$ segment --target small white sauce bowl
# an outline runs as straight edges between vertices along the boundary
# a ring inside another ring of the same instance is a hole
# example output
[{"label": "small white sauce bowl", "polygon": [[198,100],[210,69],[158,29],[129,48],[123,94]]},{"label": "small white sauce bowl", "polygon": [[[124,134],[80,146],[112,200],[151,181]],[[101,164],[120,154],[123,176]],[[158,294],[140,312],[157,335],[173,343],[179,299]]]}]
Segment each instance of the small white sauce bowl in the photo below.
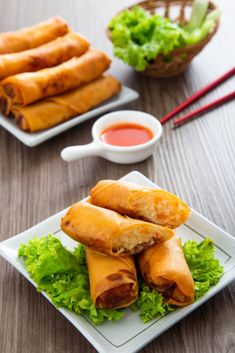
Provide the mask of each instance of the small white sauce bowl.
[{"label": "small white sauce bowl", "polygon": [[[162,125],[156,118],[149,114],[139,111],[124,110],[122,111],[117,111],[109,113],[103,116],[96,121],[93,126],[92,129],[93,142],[89,144],[72,146],[63,149],[61,153],[61,158],[68,162],[74,161],[87,156],[99,156],[116,163],[123,164],[127,164],[136,163],[144,160],[151,155],[158,144],[162,134]],[[131,146],[117,146],[105,143],[101,139],[101,135],[104,130],[117,124],[121,124],[124,123],[133,123],[148,128],[152,131],[153,135],[152,139],[142,144]]]}]

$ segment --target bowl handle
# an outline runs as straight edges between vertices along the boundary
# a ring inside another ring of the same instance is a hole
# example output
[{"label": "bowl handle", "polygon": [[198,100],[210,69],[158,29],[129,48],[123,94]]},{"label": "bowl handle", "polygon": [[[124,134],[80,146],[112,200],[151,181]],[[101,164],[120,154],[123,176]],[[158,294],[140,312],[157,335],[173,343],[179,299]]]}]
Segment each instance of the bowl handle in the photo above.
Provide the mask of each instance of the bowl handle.
[{"label": "bowl handle", "polygon": [[61,158],[65,161],[69,162],[77,160],[85,157],[92,156],[101,156],[102,154],[102,149],[97,143],[93,141],[92,143],[85,145],[80,145],[72,146],[65,148],[61,151]]}]

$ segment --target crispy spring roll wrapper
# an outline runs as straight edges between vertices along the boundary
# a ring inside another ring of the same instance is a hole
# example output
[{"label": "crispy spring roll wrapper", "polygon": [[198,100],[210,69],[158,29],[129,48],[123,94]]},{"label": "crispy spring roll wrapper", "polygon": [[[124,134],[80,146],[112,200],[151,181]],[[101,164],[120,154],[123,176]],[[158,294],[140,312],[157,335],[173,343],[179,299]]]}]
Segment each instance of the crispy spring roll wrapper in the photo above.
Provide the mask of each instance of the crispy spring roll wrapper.
[{"label": "crispy spring roll wrapper", "polygon": [[119,213],[93,205],[89,202],[85,201],[81,201],[73,205],[62,219],[61,224],[62,229],[67,235],[87,246],[92,248],[97,251],[114,256],[126,256],[135,254],[152,245],[166,240],[174,235],[173,230],[150,223],[120,215]]},{"label": "crispy spring roll wrapper", "polygon": [[0,113],[1,111],[4,115],[8,116],[10,114],[12,103],[11,104],[11,99],[6,95],[4,90],[3,90],[1,86],[0,87]]},{"label": "crispy spring roll wrapper", "polygon": [[56,39],[48,43],[33,49],[26,50],[18,53],[0,55],[0,81],[6,77],[14,75],[25,72],[33,72],[44,68],[51,67],[55,66],[61,63],[70,59],[75,56],[80,56],[86,52],[89,48],[89,44],[87,40],[81,35],[76,33],[70,32],[64,36]]},{"label": "crispy spring roll wrapper", "polygon": [[114,309],[126,307],[133,303],[137,299],[138,293],[138,285],[135,265],[134,262],[133,257],[129,256],[123,257],[115,257],[100,253],[89,248],[86,248],[86,260],[89,272],[90,290],[93,302],[97,308]]},{"label": "crispy spring roll wrapper", "polygon": [[69,27],[65,21],[59,17],[55,17],[43,22],[37,24],[31,27],[21,29],[17,31],[2,33],[0,35],[0,54],[14,53],[37,47],[53,40],[56,38],[64,35],[70,31]]},{"label": "crispy spring roll wrapper", "polygon": [[134,218],[138,218],[171,228],[175,228],[186,222],[191,210],[184,202],[174,195],[164,190],[148,188],[132,183],[121,181],[107,180],[103,180],[98,182],[96,186],[90,192],[92,203],[99,206],[111,209]]},{"label": "crispy spring roll wrapper", "polygon": [[25,107],[17,106],[12,108],[12,113],[22,130],[33,132],[46,129],[68,120],[80,114],[82,114],[112,97],[116,95],[120,92],[121,86],[119,82],[112,76],[104,76],[83,86],[65,94],[49,98],[43,101]]},{"label": "crispy spring roll wrapper", "polygon": [[109,67],[111,62],[107,55],[101,51],[95,50],[90,50],[80,57],[75,57],[57,66],[35,72],[18,74],[18,75],[8,77],[1,82],[2,88],[12,101],[12,104],[27,105],[38,100],[63,93],[78,87],[99,77]]},{"label": "crispy spring roll wrapper", "polygon": [[167,303],[178,306],[185,306],[194,302],[194,282],[190,271],[185,259],[179,237],[175,236],[165,242],[153,246],[139,254],[138,259],[140,270],[146,282],[153,288],[161,292],[166,299]]}]

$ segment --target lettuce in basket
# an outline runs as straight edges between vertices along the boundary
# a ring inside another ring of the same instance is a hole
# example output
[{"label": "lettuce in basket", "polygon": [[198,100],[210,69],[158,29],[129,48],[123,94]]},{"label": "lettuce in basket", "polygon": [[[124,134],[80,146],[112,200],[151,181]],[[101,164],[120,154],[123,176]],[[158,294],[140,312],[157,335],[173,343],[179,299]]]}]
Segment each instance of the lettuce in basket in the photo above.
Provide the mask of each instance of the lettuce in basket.
[{"label": "lettuce in basket", "polygon": [[128,64],[134,67],[138,71],[143,71],[151,60],[155,59],[158,54],[162,53],[166,55],[171,52],[174,48],[184,44],[183,42],[182,29],[177,25],[172,23],[167,19],[159,15],[151,15],[140,7],[136,6],[131,10],[126,10],[116,17],[112,19],[109,25],[112,35],[112,40],[114,47],[114,55],[118,57]]},{"label": "lettuce in basket", "polygon": [[[151,61],[155,59],[158,54],[163,54],[167,61],[170,57],[169,54],[175,49],[200,42],[209,33],[214,29],[219,16],[219,11],[215,10],[205,17],[205,13],[208,7],[200,0],[199,5],[197,0],[192,13],[192,19],[188,26],[183,27],[177,24],[172,22],[168,19],[157,14],[152,15],[141,7],[137,6],[130,10],[125,10],[111,20],[109,24],[113,43],[114,55],[133,67],[138,71],[143,71]],[[200,20],[198,23],[197,18]]]}]

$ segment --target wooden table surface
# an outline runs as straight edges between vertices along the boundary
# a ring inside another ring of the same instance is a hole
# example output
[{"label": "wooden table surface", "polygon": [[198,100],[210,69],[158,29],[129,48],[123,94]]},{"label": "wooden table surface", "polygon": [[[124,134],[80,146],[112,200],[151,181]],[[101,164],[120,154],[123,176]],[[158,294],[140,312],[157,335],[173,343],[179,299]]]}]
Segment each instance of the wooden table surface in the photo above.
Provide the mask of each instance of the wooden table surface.
[{"label": "wooden table surface", "polygon": [[[100,179],[107,178],[116,179],[133,170],[139,171],[161,186],[185,199],[189,205],[231,234],[235,234],[235,102],[230,103],[178,129],[172,130],[172,122],[165,125],[161,143],[154,156],[141,163],[133,165],[117,165],[100,158],[90,157],[68,165],[58,156],[62,148],[69,145],[88,143],[91,139],[91,129],[94,119],[76,127],[37,147],[29,149],[0,127],[0,241],[23,231],[87,195],[89,189]],[[0,261],[0,353],[10,353],[95,352],[95,350],[79,332],[40,294],[21,275],[2,259]],[[129,67],[114,59],[111,71],[117,78],[140,93],[140,99],[124,108],[143,110],[160,118],[195,91],[223,73],[234,65],[235,50],[234,43],[234,26],[235,4],[232,0],[225,1],[219,0],[223,15],[219,32],[213,40],[195,60],[186,73],[174,79],[155,80],[138,75]],[[146,353],[160,352],[165,353],[235,353],[235,282],[140,351]],[[101,48],[112,56],[112,48],[105,35],[104,30],[110,18],[119,10],[134,1],[86,0],[30,0],[0,0],[0,31],[12,30],[36,23],[56,14],[60,15],[70,23],[73,29],[79,31],[89,38],[94,47]],[[189,111],[234,89],[234,79],[231,79],[187,110]]]}]

